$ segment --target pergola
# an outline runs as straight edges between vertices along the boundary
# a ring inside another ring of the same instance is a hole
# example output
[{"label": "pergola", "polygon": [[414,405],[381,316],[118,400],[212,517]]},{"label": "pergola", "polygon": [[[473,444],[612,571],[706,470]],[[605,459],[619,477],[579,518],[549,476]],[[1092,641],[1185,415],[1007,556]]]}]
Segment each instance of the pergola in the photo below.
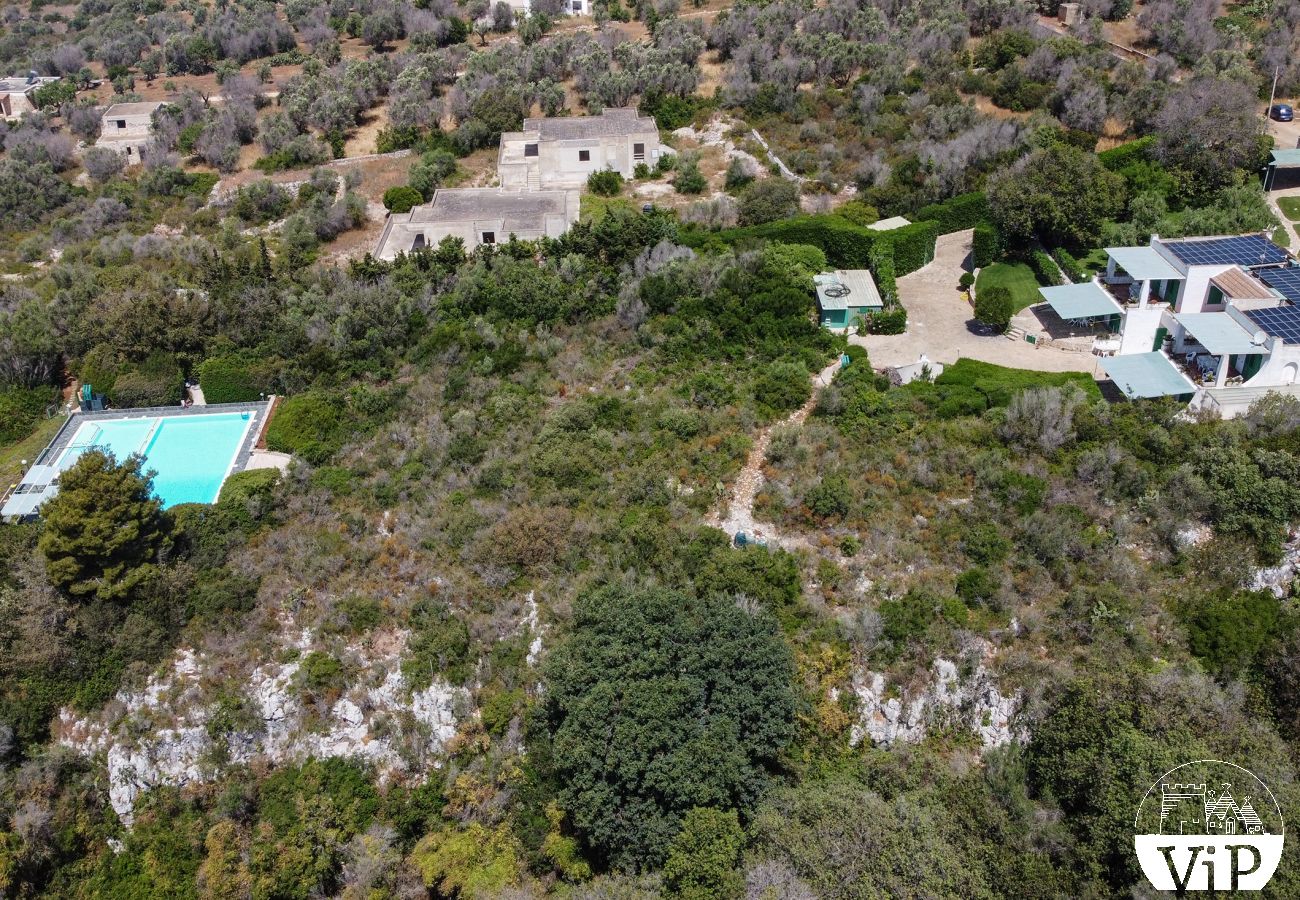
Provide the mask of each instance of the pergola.
[{"label": "pergola", "polygon": [[1193,395],[1198,388],[1159,350],[1144,353],[1123,355],[1103,358],[1099,361],[1101,367],[1128,399],[1143,399],[1170,396]]}]

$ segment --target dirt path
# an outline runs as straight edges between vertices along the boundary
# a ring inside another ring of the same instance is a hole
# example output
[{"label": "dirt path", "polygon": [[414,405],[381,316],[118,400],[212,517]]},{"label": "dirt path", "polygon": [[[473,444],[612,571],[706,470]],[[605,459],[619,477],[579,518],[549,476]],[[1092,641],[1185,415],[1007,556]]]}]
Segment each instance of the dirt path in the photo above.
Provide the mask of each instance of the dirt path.
[{"label": "dirt path", "polygon": [[812,377],[812,391],[808,400],[786,418],[763,429],[757,437],[745,463],[719,509],[712,510],[705,519],[706,524],[721,529],[733,538],[737,533],[744,533],[751,539],[763,540],[770,546],[777,546],[790,550],[809,546],[805,538],[781,536],[774,525],[756,522],[753,515],[754,502],[764,479],[762,472],[773,430],[781,427],[802,425],[814,407],[821,389],[829,385],[841,363],[837,360]]}]

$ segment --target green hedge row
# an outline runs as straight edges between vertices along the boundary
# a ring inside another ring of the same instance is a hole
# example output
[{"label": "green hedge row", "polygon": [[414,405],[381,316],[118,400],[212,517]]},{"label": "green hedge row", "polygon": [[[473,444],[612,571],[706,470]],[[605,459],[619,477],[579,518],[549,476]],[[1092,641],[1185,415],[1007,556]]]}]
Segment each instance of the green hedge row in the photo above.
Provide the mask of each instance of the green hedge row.
[{"label": "green hedge row", "polygon": [[985,194],[981,192],[974,192],[951,198],[941,203],[931,204],[920,209],[916,216],[918,222],[935,222],[938,227],[938,234],[948,234],[991,222],[989,207]]},{"label": "green hedge row", "polygon": [[1067,278],[1074,283],[1080,283],[1088,280],[1087,274],[1074,256],[1064,248],[1057,248],[1052,254]]},{"label": "green hedge row", "polygon": [[997,230],[992,225],[982,224],[974,227],[972,251],[972,260],[974,268],[983,268],[996,261],[1001,254],[1002,248],[1001,238]]},{"label": "green hedge row", "polygon": [[274,366],[267,361],[238,355],[211,357],[198,366],[198,378],[207,403],[249,402],[258,400],[262,393],[272,393],[272,383],[274,379]]},{"label": "green hedge row", "polygon": [[1044,251],[1036,248],[1030,255],[1028,262],[1041,286],[1055,286],[1061,283],[1060,273],[1053,259]]},{"label": "green hedge row", "polygon": [[1148,136],[1118,146],[1097,154],[1104,167],[1113,172],[1121,170],[1133,163],[1148,160],[1150,151],[1156,140],[1156,136]]}]

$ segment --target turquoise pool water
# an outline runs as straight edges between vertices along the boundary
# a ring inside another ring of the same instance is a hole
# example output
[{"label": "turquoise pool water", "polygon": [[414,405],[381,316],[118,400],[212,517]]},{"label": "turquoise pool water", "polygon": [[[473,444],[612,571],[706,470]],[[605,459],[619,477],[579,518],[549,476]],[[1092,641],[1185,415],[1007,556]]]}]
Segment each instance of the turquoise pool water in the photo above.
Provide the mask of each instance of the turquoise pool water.
[{"label": "turquoise pool water", "polygon": [[72,465],[81,454],[92,448],[110,451],[119,461],[135,453],[145,459],[144,469],[154,471],[154,487],[165,508],[189,502],[214,503],[255,417],[250,412],[227,413],[153,417],[90,421],[81,424],[71,443],[58,460],[57,467],[61,471]]}]

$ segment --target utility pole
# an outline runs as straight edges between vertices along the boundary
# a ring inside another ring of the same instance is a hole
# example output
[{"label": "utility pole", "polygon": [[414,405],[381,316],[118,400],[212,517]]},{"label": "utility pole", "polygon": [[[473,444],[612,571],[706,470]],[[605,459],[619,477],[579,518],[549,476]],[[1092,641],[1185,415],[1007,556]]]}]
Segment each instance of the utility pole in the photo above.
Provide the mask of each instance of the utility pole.
[{"label": "utility pole", "polygon": [[1275,73],[1270,94],[1269,104],[1265,112],[1265,118],[1267,123],[1273,107],[1276,95],[1276,89],[1279,78],[1280,71],[1280,67],[1275,66]]}]

